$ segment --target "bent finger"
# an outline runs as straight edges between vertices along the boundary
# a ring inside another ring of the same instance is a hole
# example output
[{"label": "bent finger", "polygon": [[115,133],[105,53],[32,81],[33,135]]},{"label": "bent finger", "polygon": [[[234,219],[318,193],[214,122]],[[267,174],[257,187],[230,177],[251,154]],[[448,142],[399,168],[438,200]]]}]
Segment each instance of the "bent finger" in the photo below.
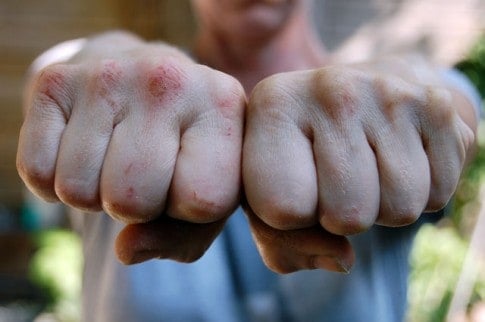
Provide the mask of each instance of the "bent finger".
[{"label": "bent finger", "polygon": [[266,266],[273,271],[279,273],[284,274],[307,269],[323,269],[338,272],[348,273],[353,265],[355,257],[351,244],[346,237],[334,235],[317,226],[302,229],[290,230],[279,230],[271,227],[264,222],[250,209],[246,206],[245,211],[250,223],[252,234],[259,252]]},{"label": "bent finger", "polygon": [[225,220],[222,220],[207,224],[199,224],[191,223],[174,219],[167,216],[162,216],[153,221],[145,223],[127,225],[119,234],[116,239],[115,246],[115,251],[118,258],[123,264],[134,264],[143,262],[152,259],[171,259],[176,261],[188,263],[193,262],[200,258],[205,252],[223,228]]}]

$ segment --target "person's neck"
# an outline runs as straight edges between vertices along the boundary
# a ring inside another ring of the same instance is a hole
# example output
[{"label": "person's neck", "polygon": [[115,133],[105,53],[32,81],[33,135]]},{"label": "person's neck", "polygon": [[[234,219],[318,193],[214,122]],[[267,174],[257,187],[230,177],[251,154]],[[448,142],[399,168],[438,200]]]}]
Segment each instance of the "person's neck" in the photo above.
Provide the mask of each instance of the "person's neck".
[{"label": "person's neck", "polygon": [[316,31],[304,14],[300,13],[293,16],[284,28],[264,41],[250,43],[229,37],[226,33],[219,33],[211,31],[207,28],[201,30],[196,39],[194,51],[197,58],[200,62],[236,77],[243,85],[247,93],[261,80],[275,73],[316,68],[326,64],[328,60],[327,54],[317,35]]}]

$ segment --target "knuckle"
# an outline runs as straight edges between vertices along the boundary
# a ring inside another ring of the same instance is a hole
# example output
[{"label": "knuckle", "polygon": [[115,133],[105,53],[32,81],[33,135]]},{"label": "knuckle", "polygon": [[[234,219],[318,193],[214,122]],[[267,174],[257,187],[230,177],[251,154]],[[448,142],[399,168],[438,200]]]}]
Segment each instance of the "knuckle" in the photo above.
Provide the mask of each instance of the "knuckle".
[{"label": "knuckle", "polygon": [[71,76],[70,69],[67,65],[58,64],[47,67],[40,71],[37,78],[34,82],[33,86],[34,90],[35,99],[47,102],[53,102],[60,106],[65,106],[68,101],[69,103],[70,93],[69,84]]},{"label": "knuckle", "polygon": [[122,68],[118,62],[114,60],[102,60],[95,66],[93,71],[89,75],[90,80],[89,81],[90,91],[94,92],[95,95],[103,97],[107,95],[112,91],[118,88],[122,78],[123,78],[123,72]]},{"label": "knuckle", "polygon": [[257,107],[259,109],[269,110],[280,109],[288,105],[288,101],[292,99],[291,88],[287,85],[286,78],[281,75],[275,75],[267,78],[259,82],[254,88],[251,94],[249,105],[253,107]]},{"label": "knuckle", "polygon": [[16,166],[19,174],[22,179],[26,184],[30,188],[44,199],[53,199],[54,191],[53,192],[54,182],[54,176],[52,170],[42,165],[37,162],[30,162],[28,160],[21,158],[17,158]]},{"label": "knuckle", "polygon": [[378,75],[372,81],[372,85],[376,98],[380,105],[382,113],[390,120],[394,120],[398,114],[402,111],[401,107],[405,106],[410,107],[421,106],[424,102],[421,91],[415,86],[398,77]]},{"label": "knuckle", "polygon": [[363,77],[360,72],[343,67],[326,67],[316,70],[313,75],[312,88],[316,102],[320,109],[324,112],[326,116],[332,120],[347,120],[357,113],[359,108],[359,93],[358,91],[362,89]]},{"label": "knuckle", "polygon": [[85,180],[73,179],[63,179],[65,180],[56,179],[55,184],[55,190],[57,195],[62,202],[68,205],[78,209],[92,211],[96,211],[100,210],[99,200],[98,195],[97,189],[93,190]]},{"label": "knuckle", "polygon": [[120,98],[121,97],[118,93],[122,87],[122,82],[124,75],[124,67],[120,65],[120,63],[115,60],[102,60],[94,67],[92,71],[84,71],[88,74],[87,79],[87,94],[90,100],[94,100],[97,104],[89,104],[85,108],[94,107],[98,107],[98,103],[102,106],[107,106],[115,116],[122,116],[123,112],[123,105]]},{"label": "knuckle", "polygon": [[195,223],[209,223],[217,221],[228,216],[236,208],[236,201],[232,201],[225,200],[224,196],[212,196],[199,192],[193,191],[182,198],[182,200],[175,205],[175,210],[179,219]]},{"label": "knuckle", "polygon": [[320,216],[320,222],[321,226],[333,234],[342,235],[352,235],[366,231],[373,223],[373,218],[376,216],[369,216],[362,210],[363,208],[354,206],[347,209],[325,209]]},{"label": "knuckle", "polygon": [[124,223],[129,224],[144,223],[154,219],[160,214],[156,211],[156,207],[150,206],[151,203],[137,196],[134,196],[133,188],[129,187],[127,190],[127,195],[115,193],[111,193],[109,197],[101,195],[101,202],[103,210],[112,217]]},{"label": "knuckle", "polygon": [[284,230],[299,229],[309,227],[316,223],[314,213],[304,209],[295,202],[294,202],[283,199],[276,202],[270,201],[258,207],[257,214],[265,223],[273,228],[280,230]]},{"label": "knuckle", "polygon": [[395,218],[394,221],[394,226],[404,226],[409,225],[415,222],[420,216],[422,209],[421,210],[413,209],[404,209],[397,213]]},{"label": "knuckle", "polygon": [[420,216],[424,208],[417,203],[410,203],[405,205],[403,204],[386,207],[389,209],[382,209],[379,215],[379,223],[385,226],[394,227],[399,227],[409,225],[415,222]]},{"label": "knuckle", "polygon": [[436,187],[430,191],[430,195],[426,209],[426,211],[438,211],[446,207],[454,191],[454,185],[453,187],[449,187],[439,186],[441,187]]},{"label": "knuckle", "polygon": [[229,111],[240,115],[243,110],[245,103],[245,93],[241,84],[233,77],[224,73],[211,70],[208,71],[212,80],[212,87],[209,92],[210,98],[213,102],[213,105],[226,116]]},{"label": "knuckle", "polygon": [[426,88],[427,106],[427,112],[429,112],[429,116],[433,122],[434,126],[446,127],[454,121],[457,115],[457,113],[452,104],[452,99],[450,91],[444,88],[433,86],[429,86]]},{"label": "knuckle", "polygon": [[182,64],[173,59],[167,57],[162,60],[157,62],[152,66],[140,69],[143,76],[148,99],[150,103],[157,105],[169,103],[180,97],[183,90],[186,85],[188,77],[183,68]]}]

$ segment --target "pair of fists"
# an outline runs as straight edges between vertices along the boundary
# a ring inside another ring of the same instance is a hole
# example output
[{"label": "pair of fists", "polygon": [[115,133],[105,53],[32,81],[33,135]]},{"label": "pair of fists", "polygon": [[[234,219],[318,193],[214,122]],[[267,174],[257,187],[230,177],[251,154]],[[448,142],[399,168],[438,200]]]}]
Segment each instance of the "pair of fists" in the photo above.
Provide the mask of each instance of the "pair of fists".
[{"label": "pair of fists", "polygon": [[353,263],[352,248],[344,236],[364,231],[373,225],[399,226],[413,223],[423,211],[437,210],[445,205],[455,190],[467,152],[474,140],[473,131],[461,120],[449,91],[416,79],[397,63],[379,65],[374,69],[364,66],[332,66],[306,71],[278,74],[259,82],[248,99],[239,82],[233,77],[195,63],[180,53],[160,54],[153,47],[108,59],[90,59],[48,66],[35,76],[26,101],[26,116],[20,135],[17,164],[20,175],[31,190],[46,200],[62,202],[75,208],[92,212],[101,210],[129,225],[118,236],[116,248],[122,262],[133,263],[156,257],[169,258],[181,261],[193,261],[201,256],[222,228],[226,219],[238,206],[243,186],[245,207],[257,245],[266,264],[275,271],[286,272],[308,268],[323,268],[346,272]]}]

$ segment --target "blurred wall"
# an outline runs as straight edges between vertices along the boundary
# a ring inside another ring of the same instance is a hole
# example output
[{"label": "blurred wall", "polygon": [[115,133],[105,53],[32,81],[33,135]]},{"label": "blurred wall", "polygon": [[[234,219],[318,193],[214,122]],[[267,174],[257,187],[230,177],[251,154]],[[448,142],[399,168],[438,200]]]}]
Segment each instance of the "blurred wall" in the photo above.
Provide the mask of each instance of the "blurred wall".
[{"label": "blurred wall", "polygon": [[463,59],[480,34],[485,31],[485,0],[348,0],[344,1],[332,0],[314,0],[315,8],[314,12],[321,35],[328,48],[336,54],[343,61],[356,61],[370,59],[380,55],[405,51],[418,51],[426,55],[439,64],[450,65]]}]

